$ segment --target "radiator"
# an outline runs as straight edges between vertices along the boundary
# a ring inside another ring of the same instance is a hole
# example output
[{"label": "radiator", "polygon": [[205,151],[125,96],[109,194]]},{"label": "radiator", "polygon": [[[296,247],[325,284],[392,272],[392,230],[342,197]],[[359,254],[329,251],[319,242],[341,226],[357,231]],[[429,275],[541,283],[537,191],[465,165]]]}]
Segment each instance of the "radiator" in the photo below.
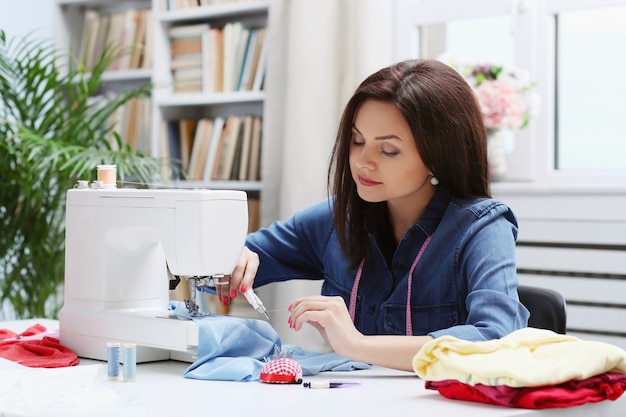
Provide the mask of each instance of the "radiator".
[{"label": "radiator", "polygon": [[567,304],[567,334],[589,340],[599,340],[614,344],[626,349],[626,187],[544,187],[504,184],[495,184],[494,196],[509,205],[516,214],[519,224],[519,233],[516,252],[518,272],[521,284],[555,289],[565,297]]}]

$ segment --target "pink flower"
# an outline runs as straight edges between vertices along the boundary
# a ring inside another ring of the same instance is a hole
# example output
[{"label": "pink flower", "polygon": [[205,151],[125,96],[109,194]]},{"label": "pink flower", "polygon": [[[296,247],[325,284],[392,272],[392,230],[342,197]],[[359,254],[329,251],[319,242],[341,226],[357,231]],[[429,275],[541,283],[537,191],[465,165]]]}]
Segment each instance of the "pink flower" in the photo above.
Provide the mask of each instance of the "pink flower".
[{"label": "pink flower", "polygon": [[539,97],[533,90],[535,85],[529,79],[528,72],[522,69],[488,63],[460,64],[450,57],[444,55],[439,59],[458,71],[465,79],[476,94],[481,110],[485,127],[491,129],[507,128],[513,130],[523,129],[527,126],[531,118],[536,116],[540,101]]},{"label": "pink flower", "polygon": [[517,129],[523,127],[526,121],[526,115],[528,111],[525,98],[521,92],[514,88],[512,84],[505,79],[497,79],[493,80],[486,80],[480,83],[474,90],[477,96],[483,116],[486,128],[497,128],[504,127],[512,129]]}]

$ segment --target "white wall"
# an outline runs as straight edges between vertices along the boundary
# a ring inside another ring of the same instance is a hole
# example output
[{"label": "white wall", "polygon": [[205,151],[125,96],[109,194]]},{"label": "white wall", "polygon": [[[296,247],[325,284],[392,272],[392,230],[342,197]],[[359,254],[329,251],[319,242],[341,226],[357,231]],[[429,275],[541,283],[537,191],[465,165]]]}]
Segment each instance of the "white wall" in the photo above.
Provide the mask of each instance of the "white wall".
[{"label": "white wall", "polygon": [[18,36],[23,36],[34,31],[37,38],[50,38],[54,37],[54,20],[55,0],[22,0],[18,1],[10,0],[0,0],[0,30],[4,30],[8,39]]}]

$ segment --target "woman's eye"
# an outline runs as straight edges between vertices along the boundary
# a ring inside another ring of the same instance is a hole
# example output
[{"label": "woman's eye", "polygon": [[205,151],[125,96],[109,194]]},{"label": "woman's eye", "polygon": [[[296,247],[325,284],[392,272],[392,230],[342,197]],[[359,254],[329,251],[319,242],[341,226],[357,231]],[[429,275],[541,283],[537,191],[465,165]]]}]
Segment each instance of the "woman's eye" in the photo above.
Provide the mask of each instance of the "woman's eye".
[{"label": "woman's eye", "polygon": [[381,147],[381,151],[384,155],[389,156],[394,156],[398,154],[399,153],[397,150],[393,149],[386,149],[385,147]]}]

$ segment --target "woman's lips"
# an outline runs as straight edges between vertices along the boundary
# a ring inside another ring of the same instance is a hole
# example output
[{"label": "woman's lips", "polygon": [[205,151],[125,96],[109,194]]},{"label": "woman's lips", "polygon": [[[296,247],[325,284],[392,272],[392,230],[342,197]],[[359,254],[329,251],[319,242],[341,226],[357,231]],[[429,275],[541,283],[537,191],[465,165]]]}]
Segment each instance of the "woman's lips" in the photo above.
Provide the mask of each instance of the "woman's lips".
[{"label": "woman's lips", "polygon": [[375,181],[366,177],[360,176],[359,174],[358,179],[359,183],[364,186],[374,186],[382,184],[382,182]]}]

